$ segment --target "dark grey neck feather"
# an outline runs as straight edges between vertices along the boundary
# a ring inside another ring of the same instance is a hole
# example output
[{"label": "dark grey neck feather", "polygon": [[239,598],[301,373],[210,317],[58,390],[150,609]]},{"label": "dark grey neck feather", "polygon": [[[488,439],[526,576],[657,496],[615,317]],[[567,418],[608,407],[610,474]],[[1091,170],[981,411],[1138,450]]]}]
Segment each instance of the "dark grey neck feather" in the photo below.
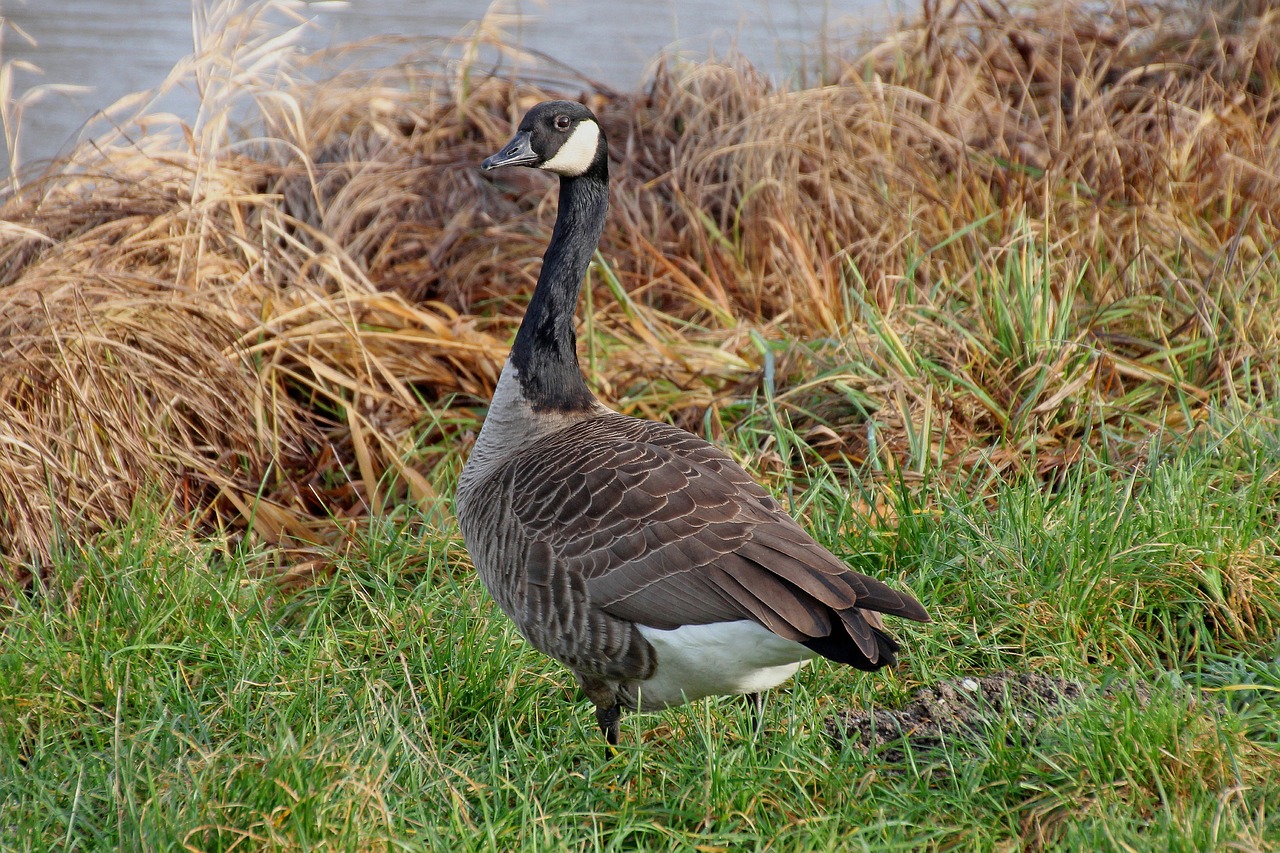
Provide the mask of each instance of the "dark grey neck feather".
[{"label": "dark grey neck feather", "polygon": [[579,177],[561,177],[558,214],[551,241],[543,257],[543,264],[537,285],[511,351],[511,362],[517,369],[523,395],[534,411],[572,411],[590,408],[596,402],[582,377],[577,357],[574,316],[583,280],[603,229],[608,203],[607,160],[602,155],[589,171]]}]

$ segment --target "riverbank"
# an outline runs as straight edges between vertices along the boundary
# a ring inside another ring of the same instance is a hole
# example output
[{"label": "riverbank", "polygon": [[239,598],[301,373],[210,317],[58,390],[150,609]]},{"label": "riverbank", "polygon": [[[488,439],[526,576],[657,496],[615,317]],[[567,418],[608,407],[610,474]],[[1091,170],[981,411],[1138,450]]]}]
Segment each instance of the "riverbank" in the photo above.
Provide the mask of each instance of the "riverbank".
[{"label": "riverbank", "polygon": [[[1143,2],[1104,15],[1057,3],[1009,16],[966,2],[937,9],[877,44],[828,56],[816,86],[783,90],[739,63],[667,64],[638,92],[596,91],[571,75],[518,81],[468,60],[469,45],[387,46],[350,47],[351,70],[315,81],[261,30],[224,24],[191,69],[205,104],[195,125],[127,124],[0,198],[0,554],[9,611],[1,676],[0,825],[32,850],[74,837],[84,846],[305,849],[421,845],[453,849],[670,847],[1194,849],[1279,846],[1275,694],[1280,568],[1277,564],[1280,172],[1280,18],[1268,9],[1217,19]],[[580,320],[582,364],[601,399],[628,413],[671,420],[725,444],[841,556],[916,593],[937,620],[926,627],[895,627],[907,650],[897,675],[868,677],[816,666],[773,702],[759,737],[736,706],[715,703],[627,722],[623,757],[605,765],[565,672],[533,656],[490,609],[460,549],[449,501],[554,222],[554,184],[541,175],[478,172],[528,104],[549,96],[583,97],[601,116],[613,153],[612,210]],[[1144,684],[1061,712],[1049,728],[997,709],[975,737],[865,750],[827,736],[847,707],[901,706],[922,687],[1005,671]]]}]

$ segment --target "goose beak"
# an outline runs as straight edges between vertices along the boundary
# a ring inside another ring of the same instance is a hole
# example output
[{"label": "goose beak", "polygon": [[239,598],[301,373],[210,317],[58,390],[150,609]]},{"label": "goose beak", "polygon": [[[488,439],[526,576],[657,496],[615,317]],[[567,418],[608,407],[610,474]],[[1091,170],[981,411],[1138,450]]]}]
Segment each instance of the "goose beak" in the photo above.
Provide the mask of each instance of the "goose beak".
[{"label": "goose beak", "polygon": [[498,152],[487,158],[481,163],[481,168],[486,171],[505,166],[522,165],[531,165],[539,162],[540,158],[532,148],[530,132],[526,131],[519,131],[509,143]]}]

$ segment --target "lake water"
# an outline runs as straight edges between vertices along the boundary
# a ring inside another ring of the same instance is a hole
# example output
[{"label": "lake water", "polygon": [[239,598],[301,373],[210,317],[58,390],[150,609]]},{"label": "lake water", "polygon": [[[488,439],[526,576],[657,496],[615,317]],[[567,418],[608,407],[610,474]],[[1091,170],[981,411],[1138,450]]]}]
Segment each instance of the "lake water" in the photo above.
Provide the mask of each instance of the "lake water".
[{"label": "lake water", "polygon": [[[647,64],[662,51],[696,58],[734,46],[760,68],[782,76],[816,54],[824,38],[837,39],[887,26],[909,0],[652,0],[630,3],[620,0],[508,0],[493,4],[463,0],[352,0],[348,2],[296,2],[295,9],[314,23],[302,43],[307,50],[380,34],[456,36],[489,10],[519,16],[504,28],[520,46],[545,53],[600,82],[626,91],[642,82]],[[0,44],[0,62],[28,62],[40,72],[14,67],[13,97],[35,86],[83,86],[75,92],[49,89],[23,112],[19,150],[23,164],[51,157],[74,144],[92,115],[124,95],[157,86],[179,59],[192,52],[192,14],[190,5],[177,0],[0,0],[0,15],[5,21]],[[194,107],[194,95],[189,102],[165,105],[180,114]],[[0,137],[0,160],[9,161],[8,145]]]}]

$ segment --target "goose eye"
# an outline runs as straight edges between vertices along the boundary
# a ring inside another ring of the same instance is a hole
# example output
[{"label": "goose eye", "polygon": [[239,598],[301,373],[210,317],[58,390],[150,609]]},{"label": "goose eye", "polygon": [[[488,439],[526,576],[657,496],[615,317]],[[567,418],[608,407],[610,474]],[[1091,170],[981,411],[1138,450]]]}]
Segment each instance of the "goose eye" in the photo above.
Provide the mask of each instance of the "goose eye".
[{"label": "goose eye", "polygon": [[554,120],[555,127],[560,131],[568,130],[572,123],[571,119],[566,115],[561,114],[556,116]]}]

